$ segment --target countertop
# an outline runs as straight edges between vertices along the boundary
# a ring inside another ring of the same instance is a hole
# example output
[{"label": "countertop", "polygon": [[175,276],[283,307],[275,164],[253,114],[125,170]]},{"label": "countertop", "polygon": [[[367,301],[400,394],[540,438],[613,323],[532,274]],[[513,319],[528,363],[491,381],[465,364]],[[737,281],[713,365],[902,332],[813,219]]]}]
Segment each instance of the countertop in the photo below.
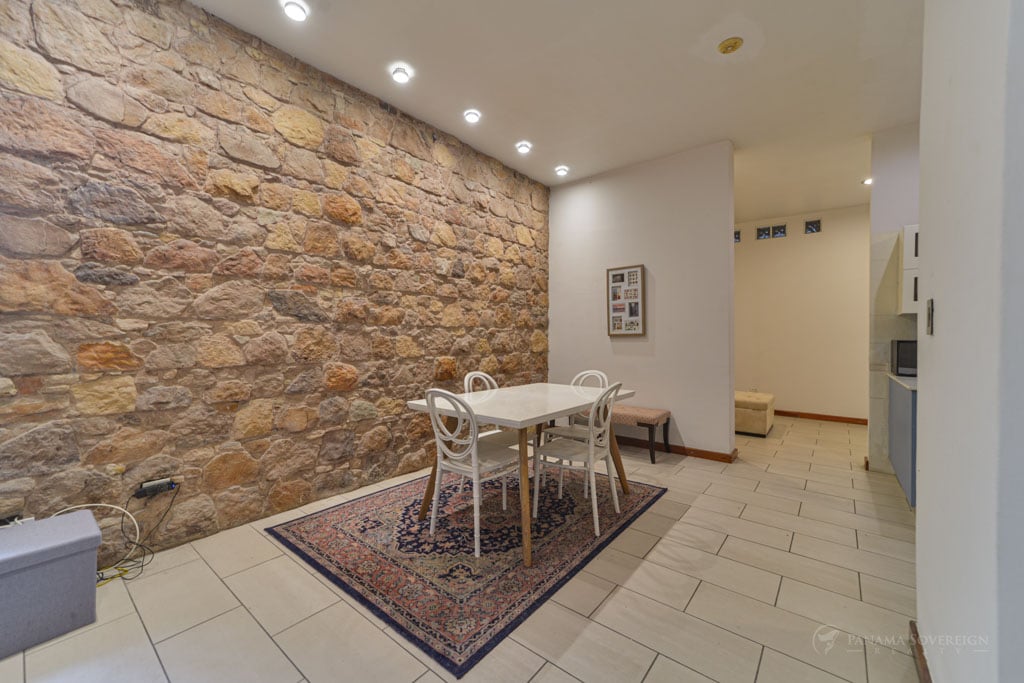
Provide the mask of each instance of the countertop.
[{"label": "countertop", "polygon": [[918,389],[918,379],[915,377],[899,376],[888,372],[888,377],[902,386],[907,389],[916,392]]}]

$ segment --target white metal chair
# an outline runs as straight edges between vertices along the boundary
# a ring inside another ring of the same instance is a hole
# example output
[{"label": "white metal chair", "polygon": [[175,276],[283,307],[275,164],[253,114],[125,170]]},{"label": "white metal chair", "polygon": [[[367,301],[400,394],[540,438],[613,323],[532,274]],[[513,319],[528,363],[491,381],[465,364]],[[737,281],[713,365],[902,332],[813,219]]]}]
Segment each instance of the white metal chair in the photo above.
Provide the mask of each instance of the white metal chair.
[{"label": "white metal chair", "polygon": [[[430,525],[430,536],[435,533],[443,477],[445,472],[451,472],[471,478],[473,489],[474,521],[474,556],[480,557],[480,512],[482,483],[498,478],[502,478],[502,508],[507,511],[507,483],[505,478],[518,470],[519,454],[505,444],[480,439],[475,413],[466,401],[453,393],[438,389],[431,389],[426,392],[426,399],[434,432],[438,459]],[[440,409],[453,411],[455,416],[444,416]]]},{"label": "white metal chair", "polygon": [[[548,438],[557,437],[569,438],[584,442],[589,438],[588,421],[588,415],[584,412],[569,417],[569,422],[567,426],[553,426],[544,428],[543,432]],[[599,388],[606,388],[610,385],[607,375],[600,370],[586,370],[577,374],[571,381],[572,386],[591,386]]]},{"label": "white metal chair", "polygon": [[[487,373],[480,371],[473,371],[466,374],[464,378],[464,392],[468,394],[479,391],[497,390],[499,386],[496,380]],[[514,431],[503,431],[495,425],[484,425],[488,428],[480,433],[478,438],[494,442],[500,442],[510,446],[518,444],[518,434]]]},{"label": "white metal chair", "polygon": [[[599,459],[604,459],[611,489],[612,498],[616,514],[620,511],[614,479],[611,474],[613,470],[610,448],[610,433],[611,417],[615,399],[622,383],[616,383],[602,392],[589,409],[587,421],[587,441],[583,442],[568,438],[556,439],[534,450],[534,490],[533,517],[537,516],[540,491],[541,476],[545,468],[554,467],[560,470],[581,470],[585,472],[584,497],[588,491],[592,503],[595,537],[600,535],[596,486],[595,465]],[[558,497],[562,497],[563,488],[561,475],[559,480]]]},{"label": "white metal chair", "polygon": [[495,379],[487,373],[480,371],[473,371],[466,374],[464,378],[464,393],[470,393],[476,390],[476,384],[482,384],[482,389],[498,389],[499,385]]}]

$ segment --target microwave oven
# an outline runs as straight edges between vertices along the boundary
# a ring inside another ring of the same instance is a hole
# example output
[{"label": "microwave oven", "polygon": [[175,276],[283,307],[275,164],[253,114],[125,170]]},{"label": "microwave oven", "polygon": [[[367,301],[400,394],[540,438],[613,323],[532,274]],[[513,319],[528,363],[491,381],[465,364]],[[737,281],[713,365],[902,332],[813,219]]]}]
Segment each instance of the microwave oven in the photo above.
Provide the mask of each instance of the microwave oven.
[{"label": "microwave oven", "polygon": [[902,376],[917,377],[917,340],[892,340],[891,345],[891,370],[892,374]]}]

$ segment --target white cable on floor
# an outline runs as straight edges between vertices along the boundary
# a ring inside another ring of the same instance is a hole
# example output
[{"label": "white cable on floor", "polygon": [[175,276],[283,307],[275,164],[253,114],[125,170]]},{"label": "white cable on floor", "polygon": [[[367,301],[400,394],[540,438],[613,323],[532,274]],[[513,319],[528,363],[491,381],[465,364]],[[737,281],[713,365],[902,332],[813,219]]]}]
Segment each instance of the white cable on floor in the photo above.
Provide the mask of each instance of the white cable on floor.
[{"label": "white cable on floor", "polygon": [[[102,503],[86,504],[71,506],[63,509],[50,516],[53,517],[78,509],[95,508],[109,508],[120,512],[130,518],[134,527],[136,536],[129,553],[117,563],[118,565],[129,559],[135,551],[141,538],[140,528],[135,516],[126,509],[122,507],[114,505]],[[102,574],[111,569],[115,569],[117,565],[115,565],[99,571]]]}]

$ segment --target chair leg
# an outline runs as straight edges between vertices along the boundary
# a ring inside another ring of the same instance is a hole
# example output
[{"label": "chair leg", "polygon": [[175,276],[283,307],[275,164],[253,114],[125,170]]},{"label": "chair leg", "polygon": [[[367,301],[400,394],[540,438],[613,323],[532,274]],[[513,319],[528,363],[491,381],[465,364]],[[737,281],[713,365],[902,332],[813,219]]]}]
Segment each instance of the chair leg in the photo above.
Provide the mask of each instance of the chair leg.
[{"label": "chair leg", "polygon": [[435,532],[437,515],[438,515],[440,492],[443,475],[442,469],[439,464],[437,469],[434,490],[430,524],[429,533],[432,537]]},{"label": "chair leg", "polygon": [[589,478],[585,473],[583,491],[584,498],[588,497],[589,485]]},{"label": "chair leg", "polygon": [[507,476],[502,476],[502,507],[503,511],[507,511]]},{"label": "chair leg", "polygon": [[[609,473],[609,480],[614,508],[617,514],[621,512],[618,499],[614,478]],[[613,465],[611,461],[610,452],[605,457],[606,467],[608,468],[608,472],[611,473]]]},{"label": "chair leg", "polygon": [[600,534],[597,497],[596,488],[596,480],[593,459],[591,456],[587,473],[590,486],[590,497],[591,497],[595,536],[599,538]]},{"label": "chair leg", "polygon": [[669,428],[670,418],[666,418],[666,420],[663,426],[663,437],[665,448],[665,453],[670,453],[669,434]]},{"label": "chair leg", "polygon": [[474,553],[475,557],[479,558],[481,553],[480,546],[480,508],[481,504],[480,481],[478,476],[474,476],[473,481],[474,528]]},{"label": "chair leg", "polygon": [[557,496],[560,501],[563,496],[564,472],[564,468],[560,468],[559,471],[558,492]]},{"label": "chair leg", "polygon": [[[541,474],[543,471],[543,464],[542,460],[535,450],[534,457],[534,486],[533,507],[532,514],[535,519],[538,515],[538,505],[540,489]],[[519,483],[522,487],[522,482]]]}]

